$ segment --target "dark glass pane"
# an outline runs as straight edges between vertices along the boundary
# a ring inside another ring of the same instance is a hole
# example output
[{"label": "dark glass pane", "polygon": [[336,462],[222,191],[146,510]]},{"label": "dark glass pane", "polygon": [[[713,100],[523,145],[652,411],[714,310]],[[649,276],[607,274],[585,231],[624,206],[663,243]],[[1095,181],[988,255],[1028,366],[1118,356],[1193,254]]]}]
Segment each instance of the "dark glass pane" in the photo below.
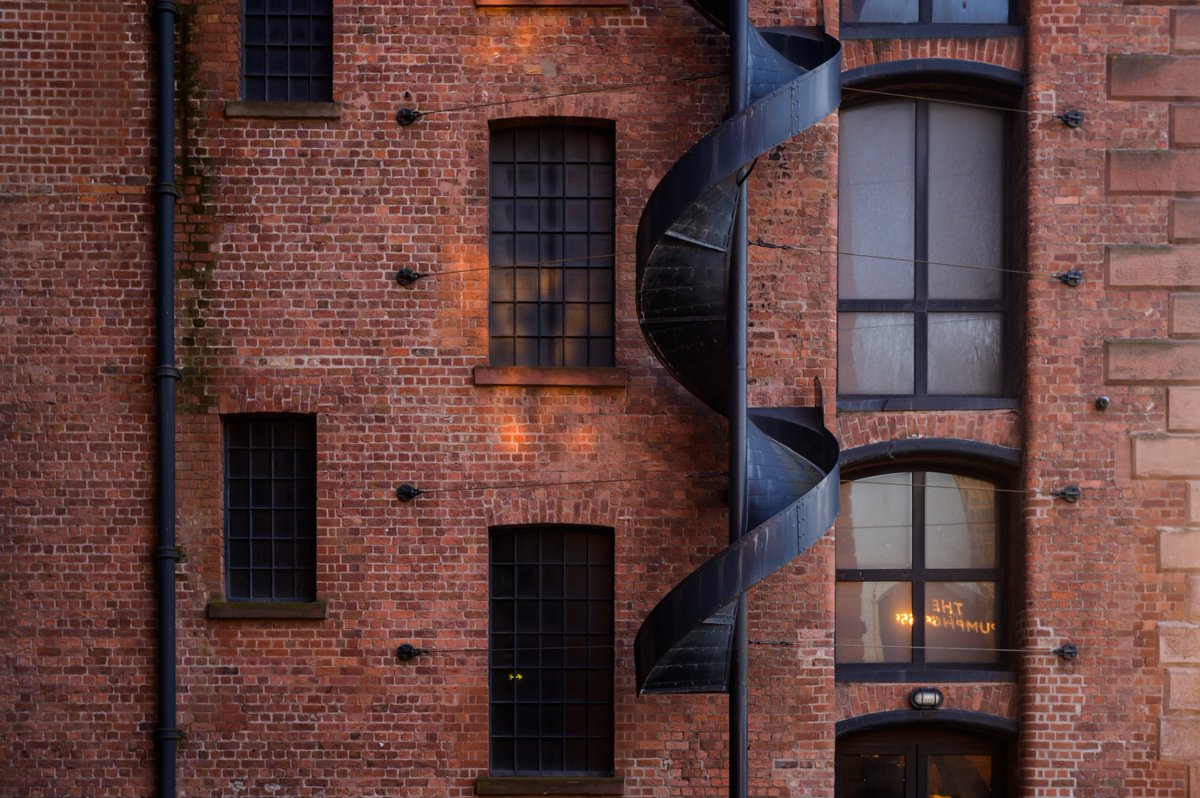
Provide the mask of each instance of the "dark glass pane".
[{"label": "dark glass pane", "polygon": [[[515,727],[515,715],[513,706],[510,704],[497,702],[493,704],[491,716],[492,730],[494,734],[512,734]],[[507,674],[503,674],[504,679],[507,683]]]},{"label": "dark glass pane", "polygon": [[493,199],[491,206],[491,223],[493,230],[511,230],[515,229],[515,204],[513,200],[509,199]]},{"label": "dark glass pane", "polygon": [[535,601],[516,601],[516,631],[519,633],[535,633],[539,631],[538,622],[538,603]]},{"label": "dark glass pane", "polygon": [[563,673],[557,669],[551,670],[547,669],[542,672],[540,691],[540,697],[543,702],[548,702],[554,704],[549,709],[558,719],[557,723],[561,728],[561,707],[557,705],[564,697]]},{"label": "dark glass pane", "polygon": [[[535,302],[517,304],[514,308],[514,316],[516,335],[524,337],[538,336],[539,307]],[[534,286],[536,291],[536,282]]]},{"label": "dark glass pane", "polygon": [[296,484],[290,479],[284,480],[276,480],[273,482],[274,488],[274,502],[276,506],[292,506],[296,499]]},{"label": "dark glass pane", "polygon": [[564,183],[564,167],[560,164],[543,164],[540,168],[540,188],[542,197],[557,197],[562,195]]},{"label": "dark glass pane", "polygon": [[516,195],[520,197],[537,197],[539,193],[538,164],[526,164],[522,163],[515,166],[515,177]]},{"label": "dark glass pane", "polygon": [[531,530],[512,535],[515,545],[514,561],[519,563],[534,564],[539,563],[540,549],[540,534],[535,530]]},{"label": "dark glass pane", "polygon": [[312,19],[312,32],[311,41],[316,44],[320,44],[329,47],[332,43],[332,21],[330,17],[326,16],[320,16]]},{"label": "dark glass pane", "polygon": [[516,768],[520,771],[535,771],[540,760],[539,751],[540,744],[538,739],[517,738],[515,741],[516,747]]},{"label": "dark glass pane", "polygon": [[254,598],[263,598],[268,599],[273,598],[273,579],[272,571],[268,569],[256,569],[251,572],[252,576],[252,588],[251,593]]},{"label": "dark glass pane", "polygon": [[513,740],[494,736],[491,742],[491,757],[493,770],[504,772],[511,772],[516,770],[515,755],[515,746]]},{"label": "dark glass pane", "polygon": [[[584,633],[588,631],[587,624],[587,602],[582,600],[569,601],[564,604],[564,630],[569,632],[578,633]],[[583,591],[579,591],[580,595],[584,595]]]},{"label": "dark glass pane", "polygon": [[539,160],[540,144],[539,130],[535,128],[515,130],[515,160],[530,163],[535,163]]},{"label": "dark glass pane", "polygon": [[563,131],[559,128],[550,127],[541,129],[540,134],[540,150],[539,157],[541,161],[562,161],[564,156],[564,142]]},{"label": "dark glass pane", "polygon": [[568,738],[563,742],[564,758],[564,771],[569,772],[585,772],[589,770],[588,753],[589,742],[584,738]]},{"label": "dark glass pane", "polygon": [[[271,77],[267,79],[267,101],[285,101],[289,99],[287,95],[287,78],[281,78]],[[271,68],[269,53],[269,68]]]},{"label": "dark glass pane", "polygon": [[252,480],[250,484],[251,488],[251,505],[255,507],[270,507],[272,503],[272,484],[270,480]]},{"label": "dark glass pane", "polygon": [[[557,338],[542,338],[538,341],[539,347],[539,364],[543,366],[580,365],[586,364],[564,363],[563,361],[561,340]],[[552,334],[552,332],[543,328],[543,334]]]},{"label": "dark glass pane", "polygon": [[995,584],[991,582],[927,582],[925,586],[925,637],[927,662],[989,663],[996,661],[997,630]]},{"label": "dark glass pane", "polygon": [[926,475],[926,568],[994,568],[996,563],[995,528],[995,486],[991,483],[965,476],[931,472]]},{"label": "dark glass pane", "polygon": [[589,168],[589,181],[590,197],[614,197],[613,171],[610,165],[594,165]]},{"label": "dark glass pane", "polygon": [[588,312],[589,321],[588,326],[588,333],[593,336],[608,337],[613,336],[613,309],[610,304],[594,302],[589,305]]},{"label": "dark glass pane", "polygon": [[518,268],[510,270],[514,278],[514,292],[515,300],[519,302],[535,302],[539,297],[539,270],[535,268]]},{"label": "dark glass pane", "polygon": [[273,534],[273,518],[271,510],[255,510],[250,513],[251,523],[251,536],[258,538],[270,538]]},{"label": "dark glass pane", "polygon": [[840,582],[836,583],[835,622],[835,654],[837,662],[854,663],[883,662],[907,662],[911,660],[911,636],[913,621],[910,584],[905,582],[880,582]]},{"label": "dark glass pane", "polygon": [[932,21],[936,23],[970,24],[1007,24],[1009,17],[1009,0],[933,0]]},{"label": "dark glass pane", "polygon": [[542,568],[542,594],[543,598],[558,598],[563,596],[564,589],[562,568],[555,566]]},{"label": "dark glass pane", "polygon": [[497,163],[510,162],[515,159],[514,150],[515,132],[511,131],[496,131],[492,135],[490,148],[492,167],[495,170]]},{"label": "dark glass pane", "polygon": [[489,314],[489,329],[492,336],[511,336],[515,334],[515,305],[508,303],[493,302]]},{"label": "dark glass pane", "polygon": [[315,564],[315,541],[309,540],[307,541],[298,541],[295,546],[297,567],[305,568],[310,570],[314,568]]},{"label": "dark glass pane", "polygon": [[1002,393],[1001,350],[1003,331],[1003,318],[1001,314],[959,313],[930,313],[928,324],[929,369],[928,388],[930,394],[961,395],[998,395]]},{"label": "dark glass pane", "polygon": [[912,395],[914,388],[914,319],[910,313],[838,313],[838,392],[842,395]]},{"label": "dark glass pane", "polygon": [[494,633],[514,632],[515,602],[506,600],[494,599],[491,603],[491,609],[490,616],[492,629]]},{"label": "dark glass pane", "polygon": [[539,305],[539,325],[538,330],[540,335],[545,336],[561,336],[563,333],[563,315],[559,306],[554,304],[546,304]]},{"label": "dark glass pane", "polygon": [[[539,202],[535,199],[517,199],[515,203],[515,229],[519,231],[537,231],[539,218]],[[527,263],[532,261],[519,258],[519,262]]]},{"label": "dark glass pane", "polygon": [[229,544],[229,564],[230,568],[238,568],[249,567],[250,563],[250,541],[243,539],[231,540]]},{"label": "dark glass pane", "polygon": [[588,232],[589,204],[587,199],[568,199],[564,201],[565,217],[565,230],[572,232]]},{"label": "dark glass pane", "polygon": [[586,566],[564,566],[564,593],[569,598],[583,598],[587,597],[588,591],[588,570]]},{"label": "dark glass pane", "polygon": [[271,541],[267,540],[251,540],[251,565],[256,568],[270,568],[273,563],[273,545]]},{"label": "dark glass pane", "polygon": [[250,571],[246,569],[230,570],[229,577],[230,581],[229,588],[229,594],[231,598],[247,598],[251,597],[250,583]]},{"label": "dark glass pane", "polygon": [[[519,736],[536,736],[539,732],[539,707],[535,704],[519,704],[514,707],[514,731]],[[521,685],[521,690],[525,689],[526,685]]]},{"label": "dark glass pane", "polygon": [[564,157],[567,162],[586,162],[588,158],[588,131],[578,128],[569,128],[564,133]]},{"label": "dark glass pane", "polygon": [[490,576],[490,591],[493,598],[509,598],[514,596],[514,574],[512,568],[505,566],[492,566]]},{"label": "dark glass pane", "polygon": [[844,299],[901,299],[914,297],[914,270],[910,260],[914,253],[914,211],[915,169],[913,156],[915,136],[915,102],[906,100],[877,103],[841,111],[839,169],[839,250],[845,254],[839,256],[838,296]]},{"label": "dark glass pane", "polygon": [[992,756],[985,754],[932,754],[927,757],[927,767],[929,798],[940,796],[952,796],[956,798],[989,798],[992,794]]},{"label": "dark glass pane", "polygon": [[839,754],[836,759],[836,776],[839,789],[838,794],[844,798],[907,798],[906,785],[906,762],[903,754]]},{"label": "dark glass pane", "polygon": [[535,366],[540,365],[539,356],[540,348],[538,339],[534,338],[517,339],[514,343],[514,363],[517,365]]},{"label": "dark glass pane", "polygon": [[275,583],[274,595],[278,598],[292,598],[296,596],[294,573],[290,570],[286,569],[278,569],[274,571]]},{"label": "dark glass pane", "polygon": [[272,474],[272,452],[269,448],[264,450],[255,450],[250,452],[250,461],[251,475],[256,478],[269,478]]},{"label": "dark glass pane", "polygon": [[841,484],[841,511],[838,516],[835,529],[836,563],[839,569],[906,568],[912,565],[912,473],[900,472],[859,479]]},{"label": "dark glass pane", "polygon": [[273,545],[273,561],[276,567],[290,568],[295,566],[295,555],[294,550],[295,544],[290,540],[284,541],[276,541]]},{"label": "dark glass pane", "polygon": [[589,167],[584,164],[569,164],[564,167],[563,176],[563,194],[568,197],[585,198],[589,196]]},{"label": "dark glass pane", "polygon": [[230,508],[245,508],[249,506],[250,502],[250,484],[248,480],[230,480],[228,484],[228,499],[227,503]]},{"label": "dark glass pane", "polygon": [[[611,302],[613,298],[613,276],[611,268],[598,269],[594,268],[588,271],[588,282],[587,286],[588,298],[594,301]],[[571,272],[568,276],[575,276]],[[568,301],[573,297],[567,297]]]},{"label": "dark glass pane", "polygon": [[490,548],[491,559],[495,563],[511,563],[515,562],[515,536],[512,534],[505,534],[497,533],[492,536]]}]

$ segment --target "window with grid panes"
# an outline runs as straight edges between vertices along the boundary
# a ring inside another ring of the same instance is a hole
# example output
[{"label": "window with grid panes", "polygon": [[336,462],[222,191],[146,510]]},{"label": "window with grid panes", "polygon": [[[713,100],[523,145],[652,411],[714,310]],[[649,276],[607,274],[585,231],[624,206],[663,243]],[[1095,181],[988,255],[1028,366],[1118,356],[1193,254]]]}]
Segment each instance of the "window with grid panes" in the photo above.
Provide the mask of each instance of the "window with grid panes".
[{"label": "window with grid panes", "polygon": [[228,600],[279,601],[312,601],[316,599],[315,560],[316,473],[315,418],[308,416],[229,416],[224,419],[225,462],[225,523],[227,596]]},{"label": "window with grid panes", "polygon": [[243,0],[243,99],[250,101],[291,101],[328,102],[332,100],[332,0]]},{"label": "window with grid panes", "polygon": [[[842,0],[842,23],[852,31],[855,25],[882,25],[914,27],[937,25],[946,28],[953,26],[1007,25],[1012,23],[1015,10],[1010,0]],[[944,31],[931,31],[930,36]]]},{"label": "window with grid panes", "polygon": [[613,765],[613,542],[612,529],[572,526],[493,527],[490,534],[489,619],[490,729],[490,768],[492,775],[612,775]]},{"label": "window with grid panes", "polygon": [[1006,354],[1010,284],[1007,210],[1009,206],[1008,129],[1005,111],[922,99],[895,99],[842,109],[840,128],[838,306],[838,396],[842,409],[876,409],[1002,406],[1011,393]]},{"label": "window with grid panes", "polygon": [[1002,606],[1003,514],[996,483],[971,476],[932,470],[886,472],[847,481],[841,485],[841,510],[835,527],[836,591],[835,653],[839,676],[919,670],[997,670],[1004,666],[998,650],[1003,633]]},{"label": "window with grid panes", "polygon": [[494,128],[490,142],[489,285],[490,364],[494,366],[606,367],[614,364],[614,137],[611,127],[559,124]]}]

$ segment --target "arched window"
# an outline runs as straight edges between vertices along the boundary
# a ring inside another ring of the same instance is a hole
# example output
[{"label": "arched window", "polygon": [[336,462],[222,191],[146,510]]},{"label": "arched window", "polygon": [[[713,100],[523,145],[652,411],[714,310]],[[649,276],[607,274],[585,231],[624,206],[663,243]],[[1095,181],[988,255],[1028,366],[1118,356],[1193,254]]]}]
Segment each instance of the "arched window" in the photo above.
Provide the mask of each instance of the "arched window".
[{"label": "arched window", "polygon": [[1010,678],[1011,664],[1003,651],[1010,636],[1009,607],[1012,602],[1011,565],[1019,552],[1008,479],[1016,463],[1016,452],[1001,447],[939,439],[919,439],[850,449],[844,454],[841,511],[835,528],[836,594],[835,660],[839,679],[877,680]]},{"label": "arched window", "polygon": [[839,405],[845,409],[983,408],[1011,406],[1015,390],[1008,350],[1015,336],[1010,317],[1013,281],[1006,278],[1017,266],[1012,239],[1012,114],[987,106],[1000,102],[993,93],[964,91],[920,97],[924,89],[875,81],[872,89],[907,95],[881,98],[876,94],[855,94],[852,85],[840,114],[839,175],[838,368]]}]

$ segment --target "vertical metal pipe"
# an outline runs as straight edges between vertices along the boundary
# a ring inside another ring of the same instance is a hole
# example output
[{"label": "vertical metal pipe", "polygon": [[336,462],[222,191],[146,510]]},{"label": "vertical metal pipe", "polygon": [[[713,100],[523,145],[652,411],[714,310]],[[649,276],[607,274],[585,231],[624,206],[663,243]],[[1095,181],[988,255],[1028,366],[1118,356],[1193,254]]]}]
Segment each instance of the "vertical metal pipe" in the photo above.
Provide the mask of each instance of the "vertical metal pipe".
[{"label": "vertical metal pipe", "polygon": [[[728,294],[728,338],[730,351],[729,444],[729,540],[734,542],[745,533],[747,520],[746,483],[747,467],[747,187],[743,182],[739,187],[731,239]],[[729,686],[729,798],[746,798],[748,790],[747,755],[748,751],[747,616],[748,597],[742,596],[738,602],[733,634]],[[748,106],[749,24],[748,0],[732,0],[728,27],[730,38],[730,114],[736,114]]]},{"label": "vertical metal pipe", "polygon": [[175,366],[174,224],[177,189],[174,183],[175,165],[175,33],[178,10],[173,0],[156,0],[153,7],[156,45],[156,82],[157,102],[155,204],[156,360],[155,372],[157,429],[156,522],[156,549],[158,661],[157,666],[158,721],[155,735],[157,747],[157,782],[159,798],[174,798],[176,791],[176,757],[179,734],[176,719],[176,657],[175,570],[178,554],[175,532],[176,499],[175,492],[175,441],[176,381],[180,374]]}]

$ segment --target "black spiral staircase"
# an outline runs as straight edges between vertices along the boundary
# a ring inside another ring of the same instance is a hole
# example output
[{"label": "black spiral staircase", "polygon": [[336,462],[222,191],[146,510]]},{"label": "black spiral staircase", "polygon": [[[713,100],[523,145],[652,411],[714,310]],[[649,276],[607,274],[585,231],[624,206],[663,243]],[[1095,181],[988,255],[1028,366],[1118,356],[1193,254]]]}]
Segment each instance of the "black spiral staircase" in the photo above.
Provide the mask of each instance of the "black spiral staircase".
[{"label": "black spiral staircase", "polygon": [[[637,303],[643,332],[657,358],[684,387],[717,412],[728,416],[734,384],[729,324],[731,256],[741,244],[732,233],[749,168],[760,155],[790,139],[836,109],[840,94],[840,45],[835,39],[807,29],[749,29],[746,33],[748,103],[687,151],[655,188],[639,223],[637,255]],[[738,603],[750,588],[806,551],[832,523],[838,511],[838,445],[824,425],[820,408],[767,408],[747,410],[745,427],[745,525],[734,542],[691,573],[659,602],[642,624],[635,641],[637,687],[641,693],[722,693],[734,690],[731,662]],[[726,30],[732,0],[689,0],[705,17]]]}]

